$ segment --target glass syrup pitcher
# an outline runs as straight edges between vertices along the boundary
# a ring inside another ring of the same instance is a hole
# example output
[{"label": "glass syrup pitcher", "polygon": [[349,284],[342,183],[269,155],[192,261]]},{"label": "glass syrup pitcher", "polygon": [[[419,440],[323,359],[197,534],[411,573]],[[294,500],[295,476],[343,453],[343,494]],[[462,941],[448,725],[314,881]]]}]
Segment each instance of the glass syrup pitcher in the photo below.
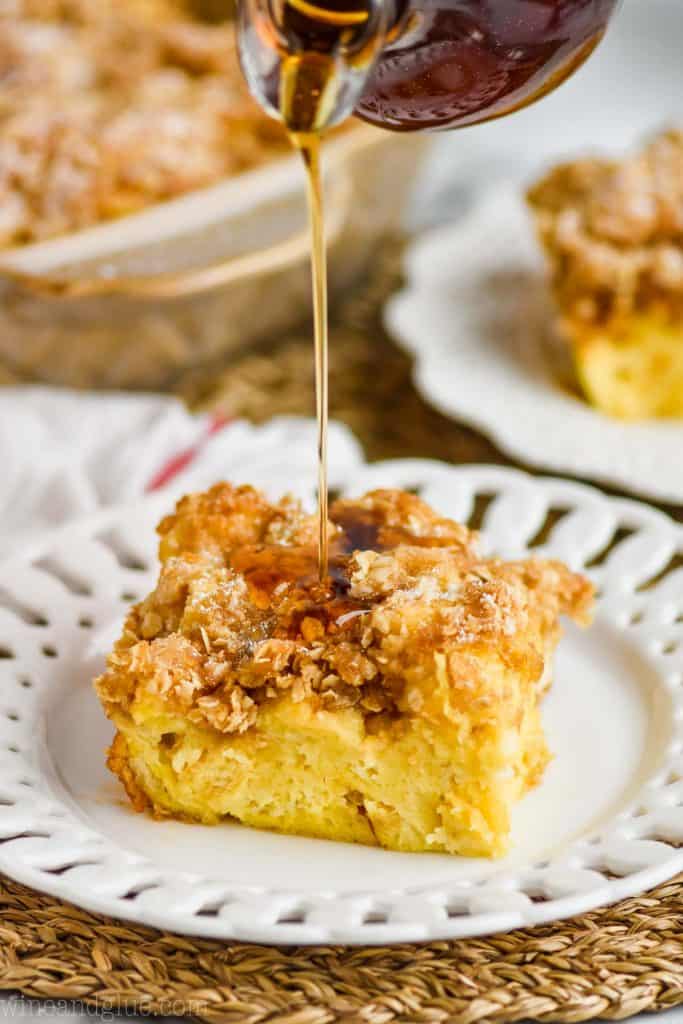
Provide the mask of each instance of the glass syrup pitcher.
[{"label": "glass syrup pitcher", "polygon": [[382,128],[404,131],[457,128],[500,117],[531,104],[560,85],[589,57],[601,39],[620,0],[239,0],[239,50],[243,69],[252,93],[265,109],[285,122],[291,132],[323,132],[353,113]]}]

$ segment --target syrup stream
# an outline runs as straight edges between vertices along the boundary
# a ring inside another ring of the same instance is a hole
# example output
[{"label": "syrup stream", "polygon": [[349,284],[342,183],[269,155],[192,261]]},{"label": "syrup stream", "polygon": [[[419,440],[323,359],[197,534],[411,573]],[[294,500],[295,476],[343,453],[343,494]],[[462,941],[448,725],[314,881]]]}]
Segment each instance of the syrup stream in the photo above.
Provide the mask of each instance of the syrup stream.
[{"label": "syrup stream", "polygon": [[318,460],[318,571],[320,582],[325,581],[328,575],[329,557],[328,531],[328,427],[329,403],[327,269],[327,258],[324,231],[324,217],[319,135],[312,133],[291,133],[292,142],[302,155],[307,177],[308,206],[311,237],[311,258],[314,322],[315,372]]}]

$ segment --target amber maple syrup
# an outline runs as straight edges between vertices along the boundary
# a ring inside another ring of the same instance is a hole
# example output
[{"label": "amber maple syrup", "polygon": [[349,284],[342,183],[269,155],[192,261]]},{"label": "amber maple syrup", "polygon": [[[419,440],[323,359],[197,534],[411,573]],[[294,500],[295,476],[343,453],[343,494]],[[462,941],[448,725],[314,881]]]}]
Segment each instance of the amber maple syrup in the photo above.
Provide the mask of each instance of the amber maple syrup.
[{"label": "amber maple syrup", "polygon": [[351,585],[351,564],[354,553],[361,551],[385,552],[405,544],[434,548],[451,543],[446,537],[442,540],[430,533],[423,537],[400,525],[387,523],[382,509],[342,503],[331,507],[327,516],[332,528],[332,538],[327,547],[328,571],[322,580],[319,574],[319,552],[313,544],[294,545],[268,544],[244,545],[234,550],[230,557],[231,568],[243,575],[254,592],[262,598],[255,603],[268,606],[276,590],[285,583],[316,598],[321,605],[347,600]]},{"label": "amber maple syrup", "polygon": [[[334,103],[338,81],[336,63],[324,52],[316,52],[289,55],[283,60],[279,91],[280,114],[288,130],[291,142],[301,155],[306,175],[311,247],[311,269],[313,301],[314,348],[318,467],[318,579],[323,584],[329,573],[328,514],[328,468],[329,368],[327,254],[326,250],[320,145],[326,122],[326,111],[330,102]],[[346,29],[353,31],[359,16],[363,22],[367,16],[363,11],[337,11],[314,7],[306,0],[288,0],[291,18],[308,23],[312,17],[319,28],[318,35],[326,47]]]},{"label": "amber maple syrup", "polygon": [[306,172],[311,241],[311,265],[313,297],[314,344],[318,468],[318,575],[322,582],[327,577],[329,566],[328,523],[328,475],[329,359],[327,273],[327,258],[324,227],[323,189],[320,161],[320,138],[314,133],[291,133],[293,143],[300,151]]},{"label": "amber maple syrup", "polygon": [[[278,630],[289,637],[299,635],[303,618],[316,618],[323,624],[326,633],[341,628],[353,620],[355,613],[366,611],[373,603],[368,600],[358,600],[350,595],[351,585],[352,557],[356,551],[386,551],[405,543],[435,545],[435,537],[418,538],[401,526],[387,525],[381,510],[345,505],[331,508],[329,519],[333,527],[332,539],[327,548],[327,571],[321,580],[319,552],[314,544],[297,546],[277,544],[244,545],[231,553],[230,566],[245,578],[255,605],[266,611],[285,597],[290,610],[282,614],[273,634],[278,636]],[[279,590],[286,583],[286,591]]]}]

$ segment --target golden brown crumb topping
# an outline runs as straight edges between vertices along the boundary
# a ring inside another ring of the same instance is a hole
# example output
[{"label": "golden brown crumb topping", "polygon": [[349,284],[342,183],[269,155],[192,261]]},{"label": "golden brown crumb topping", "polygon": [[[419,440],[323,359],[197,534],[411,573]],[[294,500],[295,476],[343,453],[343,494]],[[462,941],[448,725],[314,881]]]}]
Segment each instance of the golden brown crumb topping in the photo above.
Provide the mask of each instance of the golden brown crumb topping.
[{"label": "golden brown crumb topping", "polygon": [[644,150],[621,162],[585,160],[558,167],[531,189],[528,198],[535,212],[540,236],[551,256],[555,283],[564,310],[586,321],[602,321],[611,316],[626,314],[652,301],[674,299],[679,306],[683,301],[683,131],[670,131],[654,139]]},{"label": "golden brown crumb topping", "polygon": [[330,506],[331,575],[323,585],[317,579],[315,519],[290,498],[273,504],[253,488],[219,484],[206,493],[185,498],[160,526],[162,570],[156,590],[132,611],[97,688],[106,706],[126,710],[146,693],[165,700],[171,709],[222,732],[243,732],[255,722],[260,707],[285,692],[326,709],[357,707],[367,718],[419,711],[426,700],[424,682],[433,682],[438,654],[454,700],[486,702],[486,672],[476,657],[483,649],[518,671],[534,686],[543,673],[545,640],[556,635],[558,614],[587,618],[592,602],[592,585],[557,562],[535,560],[507,562],[479,556],[476,536],[464,527],[439,516],[417,497],[400,491],[377,490],[357,501],[339,500]]},{"label": "golden brown crumb topping", "polygon": [[264,115],[250,97],[238,67],[232,28],[183,21],[169,0],[15,0],[0,7],[0,246],[41,240],[140,209],[151,203],[172,198],[250,167],[283,150],[286,140],[280,125]]}]

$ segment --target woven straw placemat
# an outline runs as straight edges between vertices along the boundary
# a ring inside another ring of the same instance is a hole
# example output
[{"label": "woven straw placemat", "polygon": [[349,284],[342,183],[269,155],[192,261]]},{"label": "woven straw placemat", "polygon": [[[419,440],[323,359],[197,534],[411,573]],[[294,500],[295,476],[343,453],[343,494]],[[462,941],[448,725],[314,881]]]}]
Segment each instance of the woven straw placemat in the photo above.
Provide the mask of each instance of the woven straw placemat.
[{"label": "woven straw placemat", "polygon": [[6,881],[0,887],[0,986],[40,998],[79,1000],[95,1005],[177,1015],[188,1014],[207,1021],[280,1024],[395,1024],[470,1024],[529,1020],[575,1022],[599,1016],[617,1020],[642,1011],[672,1007],[683,1000],[683,877],[641,897],[559,924],[476,940],[368,948],[323,947],[290,949],[222,943],[170,935],[92,915]]},{"label": "woven straw placemat", "polygon": [[[335,947],[284,949],[179,937],[93,915],[0,878],[0,988],[43,999],[79,1001],[95,1006],[248,1024],[395,1024],[475,1024],[486,1021],[508,1024],[526,1019],[572,1022],[598,1017],[621,1019],[643,1011],[668,1008],[683,1003],[683,880],[683,875],[646,895],[565,922],[481,939],[374,948]],[[371,280],[335,312],[331,337],[331,409],[333,417],[345,421],[362,441],[369,459],[403,456],[435,457],[453,462],[509,462],[486,439],[438,414],[420,398],[412,386],[410,361],[382,331],[380,311],[383,298],[398,285],[400,244],[386,244]],[[310,414],[313,404],[310,327],[303,325],[300,331],[231,363],[184,375],[176,389],[193,407],[207,407],[259,421],[281,413]],[[682,509],[667,510],[683,520]]]}]

